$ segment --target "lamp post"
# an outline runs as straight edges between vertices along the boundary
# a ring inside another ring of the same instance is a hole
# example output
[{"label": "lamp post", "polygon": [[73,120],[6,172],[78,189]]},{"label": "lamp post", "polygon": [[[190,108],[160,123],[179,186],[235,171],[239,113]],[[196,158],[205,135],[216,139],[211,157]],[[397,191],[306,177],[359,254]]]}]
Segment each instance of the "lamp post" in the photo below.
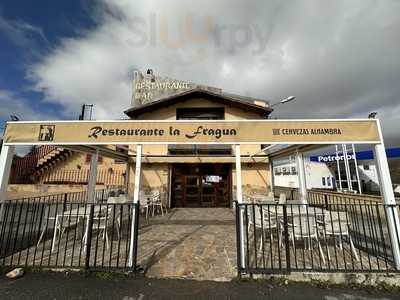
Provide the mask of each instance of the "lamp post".
[{"label": "lamp post", "polygon": [[287,103],[296,99],[296,97],[294,96],[290,96],[288,97],[283,99],[278,102],[271,105],[269,106],[272,107],[273,107],[277,105]]},{"label": "lamp post", "polygon": [[271,108],[280,104],[284,104],[294,100],[297,98],[294,96],[290,96],[288,97],[283,99],[278,102],[275,103],[269,106]]}]

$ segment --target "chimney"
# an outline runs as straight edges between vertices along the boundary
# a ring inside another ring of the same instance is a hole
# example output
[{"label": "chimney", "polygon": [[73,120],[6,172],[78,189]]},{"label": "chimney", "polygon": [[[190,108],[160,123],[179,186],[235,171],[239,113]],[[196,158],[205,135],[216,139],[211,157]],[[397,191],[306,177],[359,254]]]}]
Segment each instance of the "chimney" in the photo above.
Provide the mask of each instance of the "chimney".
[{"label": "chimney", "polygon": [[259,100],[255,100],[254,99],[253,104],[264,107],[267,107],[267,103],[265,101]]}]

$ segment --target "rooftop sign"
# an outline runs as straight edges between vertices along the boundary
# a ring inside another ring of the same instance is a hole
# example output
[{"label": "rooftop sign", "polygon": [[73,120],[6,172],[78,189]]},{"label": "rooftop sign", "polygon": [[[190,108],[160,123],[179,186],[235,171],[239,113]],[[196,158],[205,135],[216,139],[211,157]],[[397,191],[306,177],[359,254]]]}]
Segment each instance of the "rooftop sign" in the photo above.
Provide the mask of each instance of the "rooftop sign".
[{"label": "rooftop sign", "polygon": [[176,121],[157,121],[153,120],[139,121],[134,120],[120,121],[54,121],[32,122],[8,122],[4,137],[4,144],[91,144],[203,144],[209,143],[240,144],[323,144],[346,143],[380,143],[377,121],[369,119],[361,120],[252,120],[230,121],[200,121],[196,120]]}]

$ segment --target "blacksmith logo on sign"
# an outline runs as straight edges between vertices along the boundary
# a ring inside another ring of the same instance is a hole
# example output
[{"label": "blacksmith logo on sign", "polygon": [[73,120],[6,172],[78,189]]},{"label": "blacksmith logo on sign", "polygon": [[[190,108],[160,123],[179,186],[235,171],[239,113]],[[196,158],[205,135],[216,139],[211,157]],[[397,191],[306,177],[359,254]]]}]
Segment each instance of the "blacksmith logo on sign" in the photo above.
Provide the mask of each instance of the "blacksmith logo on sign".
[{"label": "blacksmith logo on sign", "polygon": [[55,125],[40,125],[39,140],[40,141],[53,141],[54,137],[55,127]]}]

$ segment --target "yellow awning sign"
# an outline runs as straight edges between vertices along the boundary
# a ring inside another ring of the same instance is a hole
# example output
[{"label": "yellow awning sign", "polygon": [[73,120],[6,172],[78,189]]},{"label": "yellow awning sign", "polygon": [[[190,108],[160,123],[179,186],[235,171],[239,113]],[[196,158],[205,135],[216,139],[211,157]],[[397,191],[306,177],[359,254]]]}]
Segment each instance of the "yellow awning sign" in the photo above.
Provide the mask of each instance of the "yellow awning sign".
[{"label": "yellow awning sign", "polygon": [[76,144],[88,145],[93,144],[194,144],[198,143],[251,144],[272,144],[276,143],[295,144],[371,143],[380,143],[380,138],[377,121],[372,119],[354,120],[254,120],[232,121],[155,121],[151,120],[143,121],[54,121],[32,122],[7,122],[4,138],[4,144],[53,144],[57,145]]}]

